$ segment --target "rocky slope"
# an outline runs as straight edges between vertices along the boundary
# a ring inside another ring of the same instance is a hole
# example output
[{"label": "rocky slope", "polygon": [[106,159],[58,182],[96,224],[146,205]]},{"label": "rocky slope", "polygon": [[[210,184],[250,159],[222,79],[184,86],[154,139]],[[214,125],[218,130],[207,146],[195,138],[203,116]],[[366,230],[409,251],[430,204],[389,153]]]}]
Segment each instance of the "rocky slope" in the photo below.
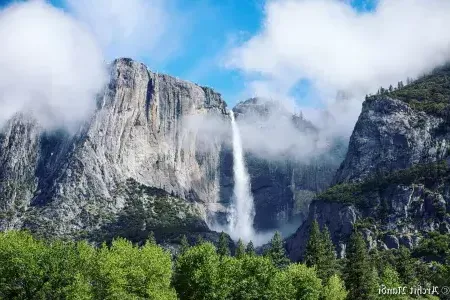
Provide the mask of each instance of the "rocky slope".
[{"label": "rocky slope", "polygon": [[335,185],[317,197],[311,205],[308,219],[287,242],[286,246],[292,260],[298,260],[302,257],[308,237],[311,223],[315,218],[322,227],[327,225],[340,256],[345,256],[345,244],[354,226],[358,226],[363,232],[370,247],[380,249],[397,248],[401,245],[411,248],[417,245],[421,238],[431,232],[450,233],[450,188],[449,147],[448,142],[450,135],[448,114],[450,95],[450,68],[445,67],[406,86],[389,93],[368,97],[363,105],[362,111],[350,140],[348,152],[333,181]]},{"label": "rocky slope", "polygon": [[[199,138],[201,129],[187,126],[184,118],[188,116],[213,116],[220,119],[227,119],[226,105],[219,95],[211,90],[171,77],[150,72],[144,65],[128,59],[118,59],[111,66],[111,81],[99,98],[97,110],[86,124],[73,136],[60,132],[45,132],[28,116],[18,115],[7,123],[0,137],[0,158],[2,165],[0,176],[0,188],[2,217],[0,221],[0,229],[18,228],[24,226],[37,231],[50,232],[54,235],[72,235],[81,231],[92,231],[107,223],[115,222],[118,215],[128,204],[129,199],[118,191],[129,178],[145,186],[159,188],[181,199],[185,199],[190,212],[196,211],[198,218],[204,220],[209,203],[218,203],[219,189],[219,159],[221,148],[220,137],[209,139]],[[160,220],[164,220],[165,215],[159,215]]]},{"label": "rocky slope", "polygon": [[[143,64],[127,59],[118,59],[110,65],[110,82],[98,97],[96,110],[75,134],[62,130],[46,131],[28,114],[22,113],[9,120],[0,131],[0,230],[27,228],[38,234],[105,240],[121,234],[134,241],[140,241],[153,231],[157,237],[168,236],[173,237],[183,233],[206,235],[211,235],[208,228],[217,218],[225,223],[226,209],[231,200],[234,183],[233,179],[230,123],[226,105],[219,94],[210,89],[172,77],[151,72]],[[262,230],[272,230],[305,217],[309,203],[315,194],[328,186],[336,169],[342,160],[345,149],[341,144],[319,157],[308,156],[292,159],[292,147],[274,155],[261,155],[260,149],[270,149],[270,145],[245,150],[256,206],[255,226]],[[240,126],[249,116],[258,118],[259,122],[287,120],[292,140],[300,140],[306,136],[313,141],[318,135],[317,129],[300,116],[290,113],[274,103],[251,98],[234,108]],[[264,129],[251,124],[251,128],[264,133]],[[313,152],[314,146],[306,151]]]}]

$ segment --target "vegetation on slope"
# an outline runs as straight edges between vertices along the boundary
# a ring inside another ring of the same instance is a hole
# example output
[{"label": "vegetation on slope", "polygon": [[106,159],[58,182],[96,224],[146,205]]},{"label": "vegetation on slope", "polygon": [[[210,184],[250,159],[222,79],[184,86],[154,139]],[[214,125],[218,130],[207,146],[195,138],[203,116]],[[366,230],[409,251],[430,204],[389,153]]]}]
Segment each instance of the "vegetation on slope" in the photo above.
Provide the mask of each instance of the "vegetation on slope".
[{"label": "vegetation on slope", "polygon": [[419,164],[407,169],[399,170],[393,172],[389,174],[379,174],[361,183],[345,183],[335,185],[318,195],[316,199],[331,202],[336,202],[348,204],[353,204],[359,207],[369,207],[372,205],[368,196],[374,193],[380,192],[392,185],[401,185],[422,184],[429,189],[436,189],[444,183],[450,181],[450,168],[444,160],[440,162],[427,164]]},{"label": "vegetation on slope", "polygon": [[367,97],[367,100],[371,100],[376,99],[377,95],[385,95],[404,101],[412,108],[419,111],[423,111],[429,114],[448,119],[450,116],[450,64],[435,69],[431,74],[425,75],[415,81],[409,80],[405,86],[403,82],[399,82],[396,88],[391,86],[386,89],[381,87],[376,95]]}]

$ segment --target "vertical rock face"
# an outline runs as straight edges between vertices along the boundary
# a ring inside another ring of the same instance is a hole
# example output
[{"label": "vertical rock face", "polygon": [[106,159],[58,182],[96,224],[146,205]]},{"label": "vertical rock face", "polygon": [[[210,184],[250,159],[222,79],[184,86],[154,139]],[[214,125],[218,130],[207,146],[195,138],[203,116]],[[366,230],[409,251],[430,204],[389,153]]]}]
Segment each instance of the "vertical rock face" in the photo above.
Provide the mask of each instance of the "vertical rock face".
[{"label": "vertical rock face", "polygon": [[[254,227],[259,230],[270,230],[282,228],[289,223],[295,223],[305,218],[307,214],[309,203],[317,192],[327,188],[345,154],[345,146],[337,143],[324,151],[318,150],[315,144],[319,134],[318,129],[301,116],[292,113],[275,101],[261,98],[252,98],[236,105],[233,109],[243,137],[243,146],[246,152],[246,163],[251,180],[251,188],[255,203],[255,212]],[[233,185],[232,168],[222,168],[223,173],[221,198],[225,201],[231,199]],[[232,155],[225,152],[222,161],[224,166],[232,166]],[[305,148],[303,156],[297,154]],[[283,139],[283,144],[279,144],[279,138]],[[298,149],[297,145],[302,145],[302,149]]]},{"label": "vertical rock face", "polygon": [[[201,128],[188,127],[187,117],[194,116],[202,117],[213,116],[223,120],[227,118],[226,105],[219,95],[211,90],[169,76],[152,73],[142,64],[128,59],[118,59],[111,66],[111,81],[98,100],[98,109],[74,137],[44,133],[38,125],[21,116],[10,121],[3,131],[0,142],[0,157],[2,162],[0,187],[2,191],[2,213],[16,214],[17,210],[12,208],[19,199],[25,212],[21,217],[26,226],[36,229],[44,227],[55,234],[68,234],[81,230],[90,230],[109,220],[125,206],[125,198],[117,195],[116,191],[120,185],[130,178],[143,185],[160,188],[178,197],[188,200],[199,209],[199,214],[204,216],[209,203],[219,202],[219,158],[221,147],[220,136],[212,139],[199,138]],[[2,229],[21,226],[19,221],[11,220],[2,221]]]},{"label": "vertical rock face", "polygon": [[316,198],[311,205],[307,221],[287,241],[286,246],[292,259],[297,260],[302,258],[309,234],[309,229],[314,218],[322,225],[329,228],[339,256],[345,256],[345,246],[352,227],[357,226],[363,233],[370,247],[382,249],[397,248],[401,245],[411,248],[416,246],[421,238],[431,232],[450,233],[450,183],[449,148],[450,130],[448,114],[448,101],[450,94],[448,83],[450,69],[447,67],[436,71],[403,88],[387,94],[373,96],[366,99],[350,140],[347,155],[333,180],[334,185]]},{"label": "vertical rock face", "polygon": [[407,103],[385,96],[381,96],[364,103],[361,114],[351,137],[347,155],[335,178],[335,182],[361,181],[376,173],[390,172],[394,170],[409,168],[415,164],[434,162],[445,158],[449,135],[440,135],[435,133],[443,120],[425,113],[413,111]]},{"label": "vertical rock face", "polygon": [[7,123],[0,136],[0,166],[0,209],[1,207],[0,228],[3,230],[13,228],[20,224],[20,216],[26,209],[33,194],[37,187],[38,181],[35,175],[38,169],[39,153],[39,141],[41,131],[31,117],[20,114],[16,116]]},{"label": "vertical rock face", "polygon": [[[143,64],[127,59],[118,59],[110,65],[110,81],[96,100],[97,108],[77,132],[70,134],[63,130],[45,131],[30,115],[18,114],[0,130],[0,230],[26,227],[38,233],[71,236],[102,235],[102,230],[129,234],[134,231],[133,239],[143,238],[148,231],[169,230],[206,230],[211,215],[226,223],[226,207],[231,199],[234,185],[232,168],[231,135],[229,118],[226,106],[220,95],[212,90],[172,77],[151,72]],[[314,195],[328,186],[337,167],[342,160],[345,147],[335,147],[336,153],[325,153],[321,156],[308,156],[315,148],[317,129],[302,117],[291,113],[281,107],[260,99],[251,99],[235,107],[238,123],[248,116],[254,116],[264,123],[275,121],[291,131],[281,131],[296,141],[293,146],[277,149],[279,142],[269,136],[261,147],[248,136],[243,137],[246,156],[256,208],[255,227],[260,230],[271,230],[306,217],[309,203]],[[306,156],[293,158],[298,149],[295,144],[301,144]],[[251,124],[250,129],[265,134],[265,129]],[[311,143],[302,140],[306,135]],[[287,136],[278,135],[283,141]]]}]

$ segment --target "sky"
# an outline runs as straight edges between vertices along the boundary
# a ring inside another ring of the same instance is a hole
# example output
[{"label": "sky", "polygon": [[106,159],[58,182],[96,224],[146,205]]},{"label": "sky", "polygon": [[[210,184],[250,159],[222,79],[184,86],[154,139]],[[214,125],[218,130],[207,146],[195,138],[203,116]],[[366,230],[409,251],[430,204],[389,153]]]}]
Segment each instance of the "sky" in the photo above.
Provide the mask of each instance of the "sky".
[{"label": "sky", "polygon": [[[0,43],[7,44],[7,50],[0,51],[0,63],[7,67],[0,68],[0,105],[9,104],[10,109],[0,111],[0,122],[22,106],[28,107],[32,96],[42,94],[37,102],[40,106],[46,122],[51,122],[55,115],[70,115],[73,109],[81,115],[88,110],[96,88],[105,83],[98,62],[110,61],[118,57],[129,57],[144,63],[154,72],[165,73],[215,89],[231,107],[238,102],[254,96],[277,99],[296,111],[301,111],[313,122],[320,122],[323,118],[322,110],[327,110],[334,119],[333,129],[349,133],[353,127],[366,94],[375,92],[380,86],[387,86],[410,77],[414,78],[449,60],[450,49],[450,1],[444,0],[97,0],[0,0]],[[63,100],[59,98],[65,88],[77,92],[78,105],[74,106],[72,99]],[[88,73],[96,76],[83,81],[83,75]],[[14,104],[4,96],[15,94]],[[29,87],[17,95],[17,91],[24,86]],[[91,62],[80,67],[79,61]],[[337,99],[339,93],[347,96]]]},{"label": "sky", "polygon": [[[179,0],[171,2],[176,6],[172,9],[178,12],[187,11],[189,24],[182,31],[183,36],[179,37],[182,41],[181,49],[174,50],[171,56],[158,59],[152,59],[152,51],[145,53],[120,53],[119,55],[128,56],[141,61],[148,65],[151,70],[168,74],[206,86],[212,87],[223,95],[228,104],[232,107],[237,102],[245,100],[250,94],[245,93],[246,87],[244,77],[241,72],[224,67],[222,59],[228,47],[239,41],[250,37],[258,32],[263,25],[265,0]],[[309,90],[307,81],[303,81],[292,91],[298,101],[307,104],[307,98]],[[373,10],[375,1],[357,0],[350,3],[356,10],[361,12]],[[66,11],[70,14],[76,14],[75,10],[70,5],[70,1],[60,0],[50,0],[51,4]],[[13,2],[21,2],[12,0],[0,0],[0,5],[5,6]],[[112,51],[106,56],[109,60],[115,58],[116,52]],[[79,2],[88,2],[90,1],[79,0]],[[168,35],[177,35],[169,32]]]}]

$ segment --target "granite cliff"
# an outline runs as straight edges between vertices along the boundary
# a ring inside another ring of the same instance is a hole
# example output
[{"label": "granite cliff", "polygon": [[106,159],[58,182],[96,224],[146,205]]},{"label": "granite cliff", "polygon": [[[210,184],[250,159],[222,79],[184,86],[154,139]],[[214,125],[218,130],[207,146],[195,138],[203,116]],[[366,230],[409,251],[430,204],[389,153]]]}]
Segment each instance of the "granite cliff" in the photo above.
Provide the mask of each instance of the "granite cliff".
[{"label": "granite cliff", "polygon": [[[73,134],[62,129],[46,130],[27,112],[18,113],[0,129],[0,230],[25,228],[42,235],[102,240],[121,235],[135,241],[142,241],[152,231],[160,238],[188,232],[208,236],[211,232],[208,227],[218,219],[224,221],[233,190],[232,160],[229,115],[221,95],[208,88],[165,75],[152,73],[145,65],[122,57],[109,65],[110,82],[97,97],[97,109]],[[336,169],[342,160],[345,149],[339,146],[329,160],[317,157],[299,162],[290,158],[289,152],[277,158],[262,156],[247,150],[246,154],[256,206],[255,227],[262,230],[272,230],[304,218],[310,201],[315,194],[328,186]],[[249,99],[234,108],[239,123],[252,113],[262,120],[275,112],[280,113],[280,107],[257,99]],[[302,117],[282,110],[283,115],[296,128],[292,139],[301,138],[303,134],[318,135],[317,129]]]},{"label": "granite cliff", "polygon": [[[116,221],[118,216],[132,199],[123,193],[130,181],[165,191],[167,195],[158,192],[156,197],[168,197],[185,200],[183,206],[176,211],[178,219],[196,218],[206,230],[205,217],[209,204],[218,202],[219,187],[219,156],[221,148],[220,139],[198,139],[199,133],[183,126],[184,116],[212,116],[227,119],[226,105],[219,95],[213,91],[169,76],[152,73],[143,64],[127,59],[118,59],[110,65],[111,80],[97,100],[97,110],[75,135],[70,135],[62,131],[46,132],[29,116],[20,113],[6,124],[0,137],[0,159],[2,163],[0,174],[1,219],[0,226],[1,230],[24,227],[54,235],[75,235],[81,232],[89,232]],[[141,195],[144,203],[151,203],[148,210],[163,222],[166,216],[162,213],[158,214],[148,195]]]},{"label": "granite cliff", "polygon": [[293,260],[299,260],[303,255],[312,221],[317,220],[321,226],[328,226],[340,257],[345,256],[345,246],[348,238],[355,226],[362,230],[370,248],[385,249],[398,248],[401,244],[411,249],[415,247],[423,237],[433,232],[444,234],[450,233],[450,192],[449,144],[450,132],[449,128],[450,68],[446,66],[405,86],[401,84],[398,89],[382,92],[366,99],[350,140],[347,156],[333,179],[333,186],[316,197],[310,207],[308,219],[287,241],[286,246]]},{"label": "granite cliff", "polygon": [[[263,98],[251,98],[236,105],[233,109],[245,137],[244,144],[246,151],[246,161],[251,179],[252,194],[255,200],[255,227],[259,230],[267,230],[280,229],[289,232],[291,225],[300,223],[307,215],[308,207],[310,202],[316,193],[322,191],[329,186],[335,172],[345,156],[346,146],[341,140],[332,141],[331,145],[319,150],[319,129],[301,115],[294,113],[277,101]],[[255,145],[250,145],[254,139],[258,139],[255,135],[261,135],[265,142],[256,141]],[[231,173],[224,169],[226,176],[230,177]],[[225,200],[230,195],[224,195]],[[268,146],[264,143],[274,144]],[[276,144],[285,144],[281,146]]]}]

